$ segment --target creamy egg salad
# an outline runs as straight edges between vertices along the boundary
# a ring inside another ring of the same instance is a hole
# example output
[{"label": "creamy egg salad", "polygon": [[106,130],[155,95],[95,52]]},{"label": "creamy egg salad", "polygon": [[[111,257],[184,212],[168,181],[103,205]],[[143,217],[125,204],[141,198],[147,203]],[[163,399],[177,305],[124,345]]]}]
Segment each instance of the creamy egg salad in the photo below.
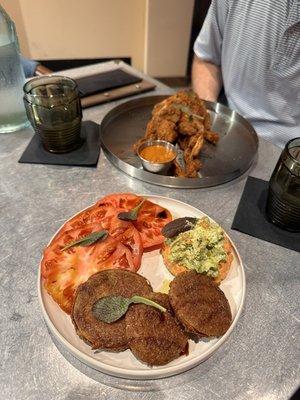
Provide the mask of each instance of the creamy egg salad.
[{"label": "creamy egg salad", "polygon": [[183,232],[172,238],[166,239],[166,244],[170,246],[170,253],[168,259],[172,262],[177,263],[191,270],[196,270],[197,272],[205,274],[212,277],[216,277],[218,274],[219,263],[226,260],[227,253],[224,249],[224,232],[219,225],[210,221],[206,216],[197,221],[194,227],[190,230]]}]

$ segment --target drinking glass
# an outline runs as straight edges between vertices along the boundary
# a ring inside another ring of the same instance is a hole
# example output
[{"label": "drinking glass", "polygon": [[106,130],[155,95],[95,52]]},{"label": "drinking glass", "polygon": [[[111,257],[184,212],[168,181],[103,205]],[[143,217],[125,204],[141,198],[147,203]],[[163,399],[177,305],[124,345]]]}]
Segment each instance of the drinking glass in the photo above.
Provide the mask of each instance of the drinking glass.
[{"label": "drinking glass", "polygon": [[63,153],[71,151],[79,147],[82,143],[80,136],[82,113],[81,105],[76,82],[68,77],[48,75],[50,76],[42,76],[32,79],[25,84],[23,88],[25,109],[29,120],[36,133],[40,136],[44,147],[47,151],[55,153]]},{"label": "drinking glass", "polygon": [[291,140],[287,143],[278,161],[269,183],[269,190],[267,204],[267,215],[271,222],[286,230],[297,232],[300,232],[300,137]]},{"label": "drinking glass", "polygon": [[14,22],[5,11],[0,4],[0,133],[13,132],[26,127],[29,123],[27,119],[22,98],[22,88],[25,82],[25,78],[21,63],[18,41]]}]

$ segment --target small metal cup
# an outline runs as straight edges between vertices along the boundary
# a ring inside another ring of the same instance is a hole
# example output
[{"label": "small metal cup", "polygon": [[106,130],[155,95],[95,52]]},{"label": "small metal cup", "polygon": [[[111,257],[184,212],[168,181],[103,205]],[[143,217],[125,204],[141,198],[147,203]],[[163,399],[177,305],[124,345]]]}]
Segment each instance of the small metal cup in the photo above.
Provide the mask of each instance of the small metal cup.
[{"label": "small metal cup", "polygon": [[81,105],[76,82],[71,79],[66,77],[49,75],[50,76],[42,76],[32,79],[25,84],[23,88],[25,109],[29,120],[36,133],[41,137],[44,148],[49,152],[58,153],[66,153],[79,147],[83,142],[80,136],[82,113]]},{"label": "small metal cup", "polygon": [[[177,156],[177,151],[176,147],[172,144],[166,141],[162,140],[148,140],[144,142],[143,142],[138,149],[137,153],[140,159],[144,169],[150,172],[164,174],[162,173],[166,173],[176,158]],[[162,146],[168,149],[173,151],[174,155],[173,159],[167,162],[159,163],[154,163],[141,157],[140,152],[144,149],[150,146]]]},{"label": "small metal cup", "polygon": [[269,189],[266,212],[268,217],[271,222],[286,230],[297,232],[300,232],[300,137],[291,140],[287,143],[278,161],[269,183]]}]

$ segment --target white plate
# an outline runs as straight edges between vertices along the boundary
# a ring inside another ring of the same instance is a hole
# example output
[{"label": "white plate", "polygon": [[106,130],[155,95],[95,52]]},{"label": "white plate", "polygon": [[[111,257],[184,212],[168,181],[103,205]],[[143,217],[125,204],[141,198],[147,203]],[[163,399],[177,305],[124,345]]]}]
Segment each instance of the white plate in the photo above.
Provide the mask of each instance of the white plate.
[{"label": "white plate", "polygon": [[[41,266],[39,272],[38,287],[39,299],[45,321],[53,334],[63,347],[88,366],[110,375],[131,379],[156,379],[171,376],[185,371],[208,359],[228,338],[235,326],[241,313],[245,296],[245,275],[241,257],[231,240],[234,253],[234,259],[229,274],[220,286],[229,301],[233,318],[233,321],[228,331],[222,337],[198,342],[189,341],[189,356],[184,355],[164,366],[150,367],[138,361],[129,350],[118,353],[102,352],[95,354],[93,350],[77,336],[69,315],[62,311],[43,287],[41,277]],[[154,291],[160,291],[163,281],[174,279],[164,265],[158,250],[143,255],[142,264],[138,272],[149,280]],[[206,214],[191,206],[176,200],[164,197],[152,195],[146,195],[148,199],[170,210],[174,218],[187,216],[196,217],[201,217]]]}]

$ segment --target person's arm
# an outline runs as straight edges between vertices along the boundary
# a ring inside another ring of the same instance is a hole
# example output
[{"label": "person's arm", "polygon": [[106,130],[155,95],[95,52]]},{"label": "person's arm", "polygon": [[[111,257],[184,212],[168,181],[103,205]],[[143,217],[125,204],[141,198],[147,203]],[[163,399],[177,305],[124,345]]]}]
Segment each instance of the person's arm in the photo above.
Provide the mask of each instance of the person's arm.
[{"label": "person's arm", "polygon": [[217,101],[220,92],[222,87],[222,76],[220,67],[210,62],[202,60],[195,55],[194,58],[192,68],[192,85],[194,92],[196,92],[201,99],[211,101]]},{"label": "person's arm", "polygon": [[23,56],[20,56],[21,60],[21,62],[24,72],[26,78],[28,78],[32,77],[36,75],[44,75],[51,74],[53,71],[44,66],[36,61],[24,58]]},{"label": "person's arm", "polygon": [[35,72],[36,67],[38,63],[35,61],[25,58],[21,55],[20,57],[21,61],[21,65],[22,65],[25,77],[26,78],[33,77]]},{"label": "person's arm", "polygon": [[212,0],[212,1],[202,28],[194,44],[194,51],[195,55],[192,67],[192,82],[194,91],[198,94],[201,99],[212,101],[216,101],[223,85],[221,67],[223,36],[228,10],[228,0]]}]

